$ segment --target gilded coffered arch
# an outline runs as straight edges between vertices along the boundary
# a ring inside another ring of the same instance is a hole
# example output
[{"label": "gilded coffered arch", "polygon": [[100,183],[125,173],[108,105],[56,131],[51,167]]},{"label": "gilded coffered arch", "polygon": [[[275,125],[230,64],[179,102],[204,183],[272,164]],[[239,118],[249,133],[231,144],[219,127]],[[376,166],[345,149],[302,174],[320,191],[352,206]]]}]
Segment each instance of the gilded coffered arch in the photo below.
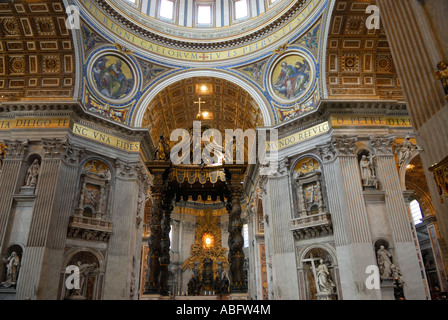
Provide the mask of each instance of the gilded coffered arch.
[{"label": "gilded coffered arch", "polygon": [[225,129],[252,129],[265,124],[262,113],[257,102],[248,91],[231,81],[211,76],[197,76],[199,77],[184,78],[164,87],[146,104],[142,104],[143,115],[140,126],[149,128],[153,141],[157,141],[161,134],[168,138],[174,129],[184,129],[188,130],[196,119],[199,109],[197,102],[201,99],[201,110],[204,117],[201,121],[204,125],[216,129],[224,133]]},{"label": "gilded coffered arch", "polygon": [[365,23],[371,13],[366,13],[367,6],[376,5],[374,0],[355,1],[351,0],[336,0],[333,9],[328,27],[328,34],[325,57],[325,79],[328,98],[333,99],[373,99],[404,100],[402,89],[393,60],[391,51],[382,22],[379,29],[368,29]]},{"label": "gilded coffered arch", "polygon": [[67,13],[63,1],[52,1],[48,0],[36,1],[18,1],[0,3],[0,80],[1,100],[7,100],[11,101],[20,100],[62,99],[72,100],[76,90],[76,51],[71,30],[67,29],[66,24]]}]

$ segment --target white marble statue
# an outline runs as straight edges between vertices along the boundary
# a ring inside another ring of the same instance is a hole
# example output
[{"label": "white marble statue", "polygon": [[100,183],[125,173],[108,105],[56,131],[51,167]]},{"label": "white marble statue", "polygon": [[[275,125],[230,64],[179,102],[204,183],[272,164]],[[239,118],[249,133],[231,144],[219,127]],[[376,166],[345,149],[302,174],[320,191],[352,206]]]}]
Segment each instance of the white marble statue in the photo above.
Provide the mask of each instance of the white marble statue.
[{"label": "white marble statue", "polygon": [[361,175],[362,182],[363,186],[368,186],[369,184],[369,182],[373,174],[371,166],[371,162],[369,160],[366,155],[362,155],[362,157],[360,161]]},{"label": "white marble statue", "polygon": [[35,187],[37,183],[37,179],[40,167],[38,159],[35,159],[31,166],[29,168],[26,175],[25,182],[25,186],[28,187]]},{"label": "white marble statue", "polygon": [[392,273],[392,268],[391,270],[392,264],[391,260],[392,254],[382,245],[381,245],[377,252],[377,260],[381,278],[386,278],[391,277]]},{"label": "white marble statue", "polygon": [[330,274],[328,269],[326,265],[323,260],[324,259],[319,259],[320,264],[316,269],[317,278],[318,280],[319,292],[328,293],[333,293],[335,286],[333,282],[330,278]]},{"label": "white marble statue", "polygon": [[398,164],[400,168],[406,160],[410,158],[412,152],[416,150],[421,150],[423,149],[419,146],[414,144],[409,140],[411,139],[410,135],[406,135],[405,139],[404,140],[401,144],[395,144],[395,151],[393,151],[397,154],[398,160]]},{"label": "white marble statue", "polygon": [[17,281],[18,274],[20,267],[20,259],[16,252],[14,250],[8,259],[2,259],[6,266],[7,270],[6,281],[1,283],[1,286],[6,288],[11,286],[15,286]]}]

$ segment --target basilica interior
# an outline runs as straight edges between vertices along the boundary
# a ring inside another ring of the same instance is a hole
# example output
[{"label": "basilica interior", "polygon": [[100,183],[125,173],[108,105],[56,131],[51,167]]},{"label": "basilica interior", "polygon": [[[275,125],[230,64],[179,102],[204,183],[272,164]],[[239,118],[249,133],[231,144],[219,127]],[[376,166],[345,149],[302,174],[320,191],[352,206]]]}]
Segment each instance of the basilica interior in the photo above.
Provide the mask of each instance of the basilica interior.
[{"label": "basilica interior", "polygon": [[443,0],[0,0],[0,267],[0,300],[445,300],[448,287],[448,75],[448,2]]}]

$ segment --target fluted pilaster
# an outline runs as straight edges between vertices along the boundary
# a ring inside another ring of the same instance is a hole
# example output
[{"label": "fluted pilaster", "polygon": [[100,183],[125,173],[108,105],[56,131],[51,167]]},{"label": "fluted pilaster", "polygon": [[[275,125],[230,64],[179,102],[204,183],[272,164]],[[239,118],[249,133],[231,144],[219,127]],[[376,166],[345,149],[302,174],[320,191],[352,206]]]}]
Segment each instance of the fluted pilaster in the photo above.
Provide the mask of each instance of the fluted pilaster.
[{"label": "fluted pilaster", "polygon": [[417,254],[418,249],[414,243],[412,232],[410,219],[405,202],[394,157],[392,152],[393,136],[380,136],[378,137],[370,137],[371,143],[376,155],[378,167],[377,171],[382,183],[382,188],[385,193],[387,215],[390,228],[392,235],[393,244],[397,258],[395,262],[401,269],[408,285],[404,290],[406,299],[426,299],[422,277],[419,271],[420,267]]},{"label": "fluted pilaster", "polygon": [[8,219],[10,214],[13,199],[13,195],[16,188],[17,180],[19,177],[20,169],[23,158],[29,147],[27,140],[5,140],[6,152],[5,158],[2,162],[2,168],[0,172],[0,226],[0,251],[2,253],[6,244],[4,239],[6,231]]},{"label": "fluted pilaster", "polygon": [[60,169],[62,158],[63,146],[66,140],[52,139],[42,139],[42,147],[44,150],[44,156],[40,166],[38,183],[36,187],[36,197],[26,248],[23,255],[20,277],[20,282],[17,288],[17,299],[23,299],[27,298],[34,299],[39,299],[40,289],[39,282],[41,278],[42,269],[46,261],[44,261],[46,248],[48,241],[51,217],[55,204],[58,200],[55,195],[58,187],[58,183],[61,183]]}]

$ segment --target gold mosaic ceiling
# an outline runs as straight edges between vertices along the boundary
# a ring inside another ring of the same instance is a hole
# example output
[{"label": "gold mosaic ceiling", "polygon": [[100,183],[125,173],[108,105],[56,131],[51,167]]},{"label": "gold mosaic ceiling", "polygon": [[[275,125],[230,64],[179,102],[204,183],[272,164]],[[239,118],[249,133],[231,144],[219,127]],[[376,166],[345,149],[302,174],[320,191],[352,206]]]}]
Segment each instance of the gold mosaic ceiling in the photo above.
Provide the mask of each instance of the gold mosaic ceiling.
[{"label": "gold mosaic ceiling", "polygon": [[71,31],[66,28],[65,21],[67,16],[63,2],[59,0],[48,0],[32,1],[17,0],[0,3],[0,88],[1,100],[36,100],[52,98],[72,98],[75,84],[75,57]]},{"label": "gold mosaic ceiling", "polygon": [[[251,96],[242,88],[228,81],[219,78],[203,77],[197,77],[182,80],[165,88],[150,102],[144,116],[143,122],[143,126],[149,127],[153,141],[158,141],[158,137],[162,134],[169,140],[170,133],[175,129],[180,128],[188,130],[192,126],[198,112],[198,104],[193,103],[200,98],[206,102],[201,105],[201,111],[207,112],[207,117],[201,122],[212,128],[220,130],[223,134],[225,129],[235,129],[239,128],[243,130],[259,126],[263,126],[263,121],[261,113],[257,105]],[[206,92],[202,92],[201,88],[205,85],[207,88]]]},{"label": "gold mosaic ceiling", "polygon": [[369,30],[366,26],[366,19],[370,16],[364,12],[369,5],[375,5],[375,1],[371,0],[356,1],[348,0],[338,0],[335,4],[329,29],[326,58],[326,77],[329,99],[381,99],[404,100],[402,91],[395,67],[393,62],[391,50],[388,43],[384,28],[381,24],[380,29],[373,29]]}]

